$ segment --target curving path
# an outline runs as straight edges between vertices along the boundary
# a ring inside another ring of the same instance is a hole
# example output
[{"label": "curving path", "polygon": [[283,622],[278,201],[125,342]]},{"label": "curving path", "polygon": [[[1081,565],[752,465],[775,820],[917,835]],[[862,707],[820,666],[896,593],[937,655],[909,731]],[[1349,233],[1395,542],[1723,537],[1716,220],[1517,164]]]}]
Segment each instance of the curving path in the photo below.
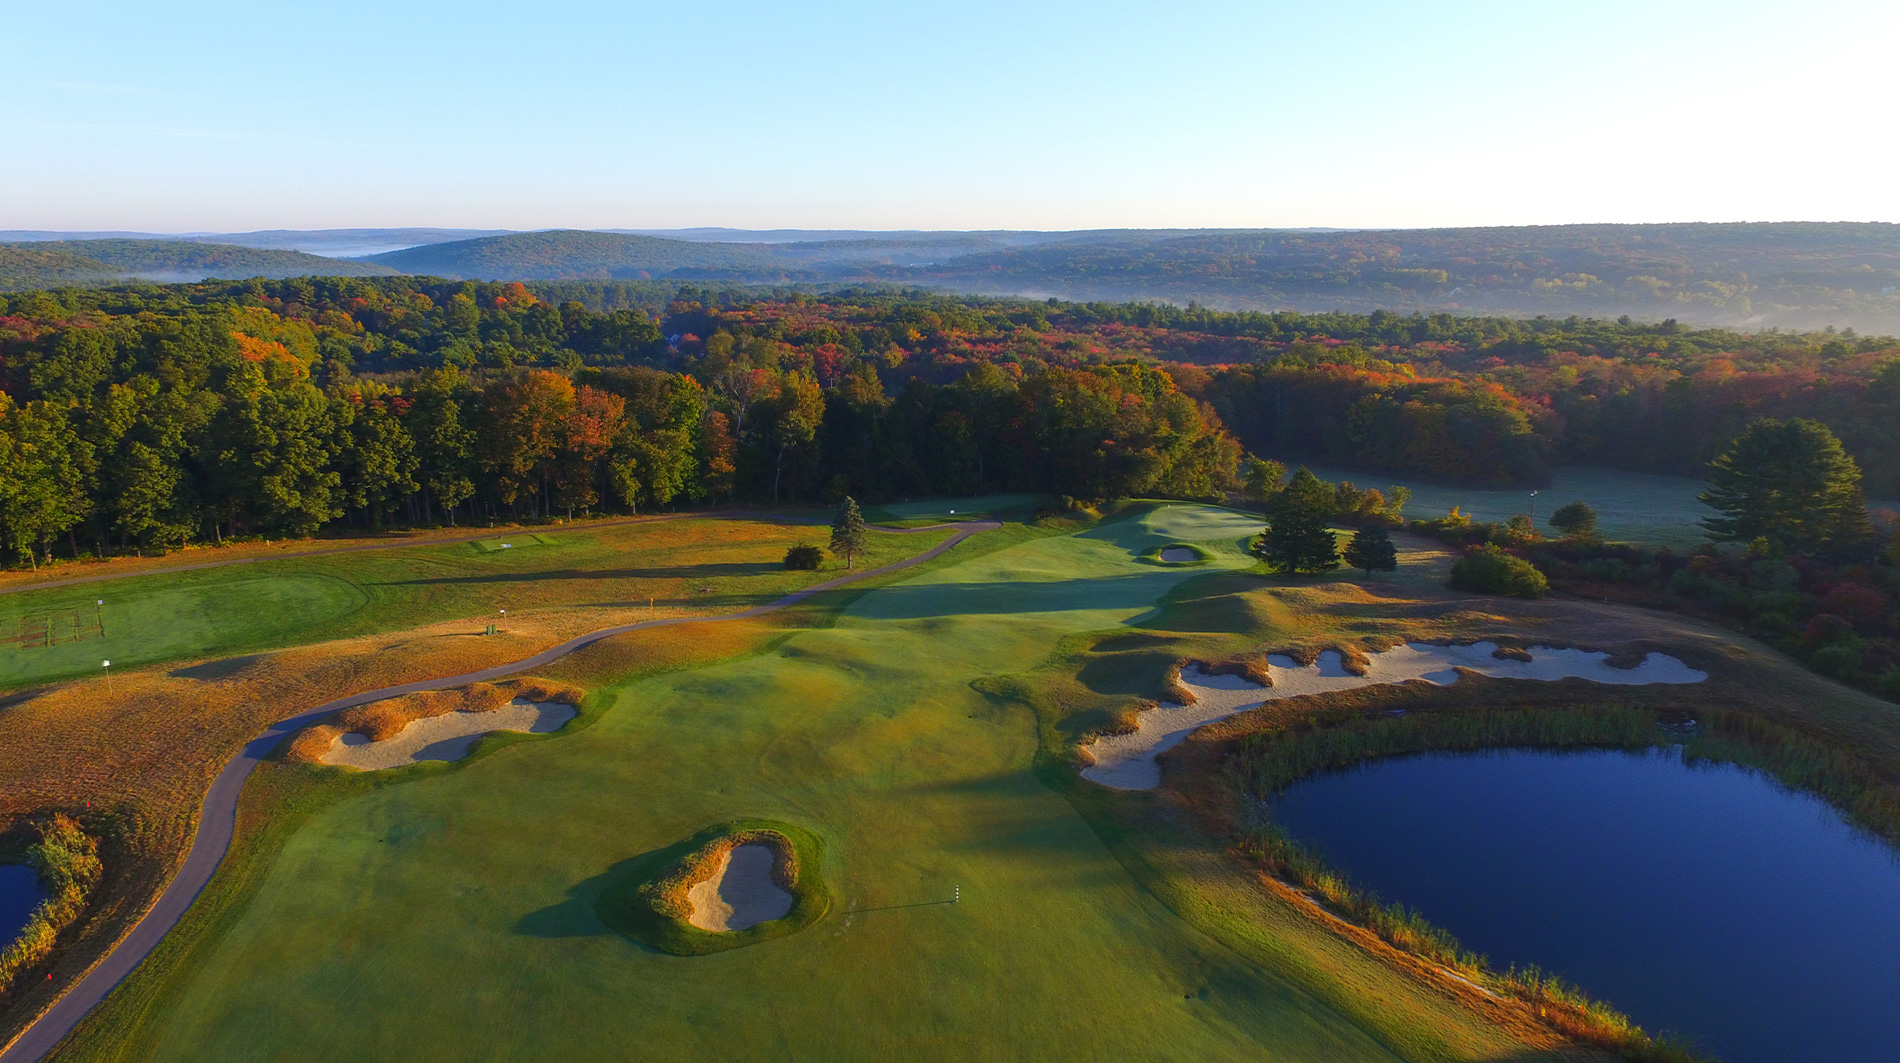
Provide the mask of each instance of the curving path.
[{"label": "curving path", "polygon": [[[671,625],[713,623],[759,616],[792,606],[824,591],[933,560],[972,535],[1002,527],[999,522],[988,520],[957,524],[958,533],[919,555],[881,567],[838,577],[739,612],[712,616],[657,619],[606,628],[586,633],[522,660],[462,674],[387,687],[338,699],[271,725],[230,760],[213,781],[202,804],[198,825],[184,864],[154,904],[123,939],[0,1053],[0,1063],[35,1063],[53,1050],[158,944],[186,912],[222,862],[234,835],[237,803],[247,777],[283,739],[337,711],[404,694],[461,686],[538,668],[603,639],[637,630]],[[912,534],[940,530],[952,524],[911,529],[878,529],[892,534]]]}]

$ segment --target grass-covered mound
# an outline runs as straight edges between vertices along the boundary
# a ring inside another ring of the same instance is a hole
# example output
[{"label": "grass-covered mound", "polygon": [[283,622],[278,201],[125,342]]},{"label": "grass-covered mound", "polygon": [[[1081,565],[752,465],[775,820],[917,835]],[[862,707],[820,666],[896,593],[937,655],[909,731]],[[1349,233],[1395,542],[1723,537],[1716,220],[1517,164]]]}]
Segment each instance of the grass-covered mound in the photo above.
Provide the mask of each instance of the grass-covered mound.
[{"label": "grass-covered mound", "polygon": [[1140,555],[1140,560],[1147,563],[1169,567],[1182,567],[1203,565],[1215,559],[1215,555],[1204,547],[1190,543],[1170,543],[1151,548]]},{"label": "grass-covered mound", "polygon": [[318,764],[340,735],[353,732],[365,736],[374,743],[397,738],[410,723],[455,712],[481,713],[499,710],[517,698],[535,702],[559,702],[580,708],[586,692],[568,684],[528,677],[493,683],[477,682],[461,688],[419,692],[350,708],[304,730],[286,747],[286,759]]},{"label": "grass-covered mound", "polygon": [[[608,887],[596,902],[596,912],[607,925],[655,949],[680,956],[701,955],[746,946],[802,930],[824,916],[831,901],[822,876],[823,844],[817,833],[778,821],[742,820],[712,826],[687,839],[639,858],[624,879]],[[741,930],[707,931],[691,925],[691,888],[716,873],[731,850],[745,844],[761,844],[774,851],[773,880],[794,898],[788,915]]]}]

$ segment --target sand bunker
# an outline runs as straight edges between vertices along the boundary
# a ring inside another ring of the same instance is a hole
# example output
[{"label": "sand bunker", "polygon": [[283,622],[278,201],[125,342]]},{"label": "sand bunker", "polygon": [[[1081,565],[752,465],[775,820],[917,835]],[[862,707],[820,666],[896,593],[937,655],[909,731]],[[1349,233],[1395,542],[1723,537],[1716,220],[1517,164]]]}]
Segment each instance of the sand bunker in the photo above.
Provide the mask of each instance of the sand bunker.
[{"label": "sand bunker", "polygon": [[1171,564],[1181,564],[1190,563],[1199,560],[1199,555],[1194,551],[1186,547],[1169,547],[1161,551],[1158,556],[1161,561]]},{"label": "sand bunker", "polygon": [[783,918],[792,910],[794,896],[773,882],[772,874],[777,854],[769,846],[757,843],[736,845],[725,854],[711,876],[691,887],[687,895],[691,908],[688,921],[699,929],[718,932],[743,930],[762,923]]},{"label": "sand bunker", "polygon": [[1309,667],[1280,654],[1267,657],[1272,687],[1262,687],[1239,676],[1211,675],[1192,665],[1182,670],[1180,683],[1198,699],[1188,706],[1166,703],[1137,715],[1137,732],[1101,737],[1086,747],[1096,762],[1081,773],[1093,782],[1120,789],[1151,789],[1161,782],[1156,755],[1178,744],[1197,728],[1272,700],[1416,680],[1445,686],[1458,681],[1457,667],[1498,678],[1552,681],[1578,677],[1599,683],[1629,685],[1698,683],[1708,675],[1666,654],[1650,653],[1634,669],[1609,666],[1606,653],[1532,646],[1529,661],[1496,657],[1496,644],[1480,642],[1466,647],[1410,643],[1370,656],[1366,676],[1349,673],[1339,653],[1327,650]]},{"label": "sand bunker", "polygon": [[553,733],[578,714],[574,706],[558,702],[536,702],[517,698],[493,710],[481,712],[456,711],[414,720],[393,737],[375,742],[362,733],[348,732],[338,735],[320,759],[322,763],[371,770],[401,767],[424,761],[454,761],[466,756],[476,741],[488,733],[500,730],[536,733]]}]

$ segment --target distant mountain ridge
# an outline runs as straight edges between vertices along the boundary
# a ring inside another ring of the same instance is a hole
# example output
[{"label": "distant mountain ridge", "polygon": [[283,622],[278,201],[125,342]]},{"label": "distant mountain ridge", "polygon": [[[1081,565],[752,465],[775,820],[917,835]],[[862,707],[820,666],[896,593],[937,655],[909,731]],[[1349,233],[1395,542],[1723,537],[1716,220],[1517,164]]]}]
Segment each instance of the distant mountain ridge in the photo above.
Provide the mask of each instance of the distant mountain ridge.
[{"label": "distant mountain ridge", "polygon": [[431,244],[366,257],[362,260],[406,273],[440,276],[450,279],[512,280],[632,279],[670,274],[685,269],[752,276],[777,272],[787,263],[763,245],[681,241],[634,234],[576,230],[546,230]]},{"label": "distant mountain ridge", "polygon": [[119,276],[171,279],[401,272],[472,281],[649,280],[728,284],[896,284],[967,293],[1110,301],[1198,302],[1218,309],[1619,316],[1758,329],[1840,327],[1900,334],[1900,225],[1881,223],[1699,223],[1648,225],[1580,225],[1402,230],[1234,229],[1023,231],[678,230],[674,231],[381,229],[259,232],[228,239],[337,249],[358,242],[418,240],[417,244],[343,261],[279,248],[244,249],[181,236],[155,240],[34,241],[0,245],[0,286],[23,287],[102,283]]}]

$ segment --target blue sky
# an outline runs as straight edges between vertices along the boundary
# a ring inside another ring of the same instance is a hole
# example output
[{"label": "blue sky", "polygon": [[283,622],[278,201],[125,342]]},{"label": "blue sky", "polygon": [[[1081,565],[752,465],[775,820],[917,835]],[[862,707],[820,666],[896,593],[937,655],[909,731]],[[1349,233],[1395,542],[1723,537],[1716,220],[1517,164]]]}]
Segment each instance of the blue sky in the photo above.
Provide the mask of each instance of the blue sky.
[{"label": "blue sky", "polygon": [[1900,4],[1866,0],[1441,3],[1335,2],[1014,3],[488,2],[169,3],[0,0],[0,53],[8,57],[9,104],[0,113],[0,228],[228,230],[362,226],[1024,228],[1204,226],[1408,226],[1674,220],[1900,220],[1893,55],[1900,46]]}]

